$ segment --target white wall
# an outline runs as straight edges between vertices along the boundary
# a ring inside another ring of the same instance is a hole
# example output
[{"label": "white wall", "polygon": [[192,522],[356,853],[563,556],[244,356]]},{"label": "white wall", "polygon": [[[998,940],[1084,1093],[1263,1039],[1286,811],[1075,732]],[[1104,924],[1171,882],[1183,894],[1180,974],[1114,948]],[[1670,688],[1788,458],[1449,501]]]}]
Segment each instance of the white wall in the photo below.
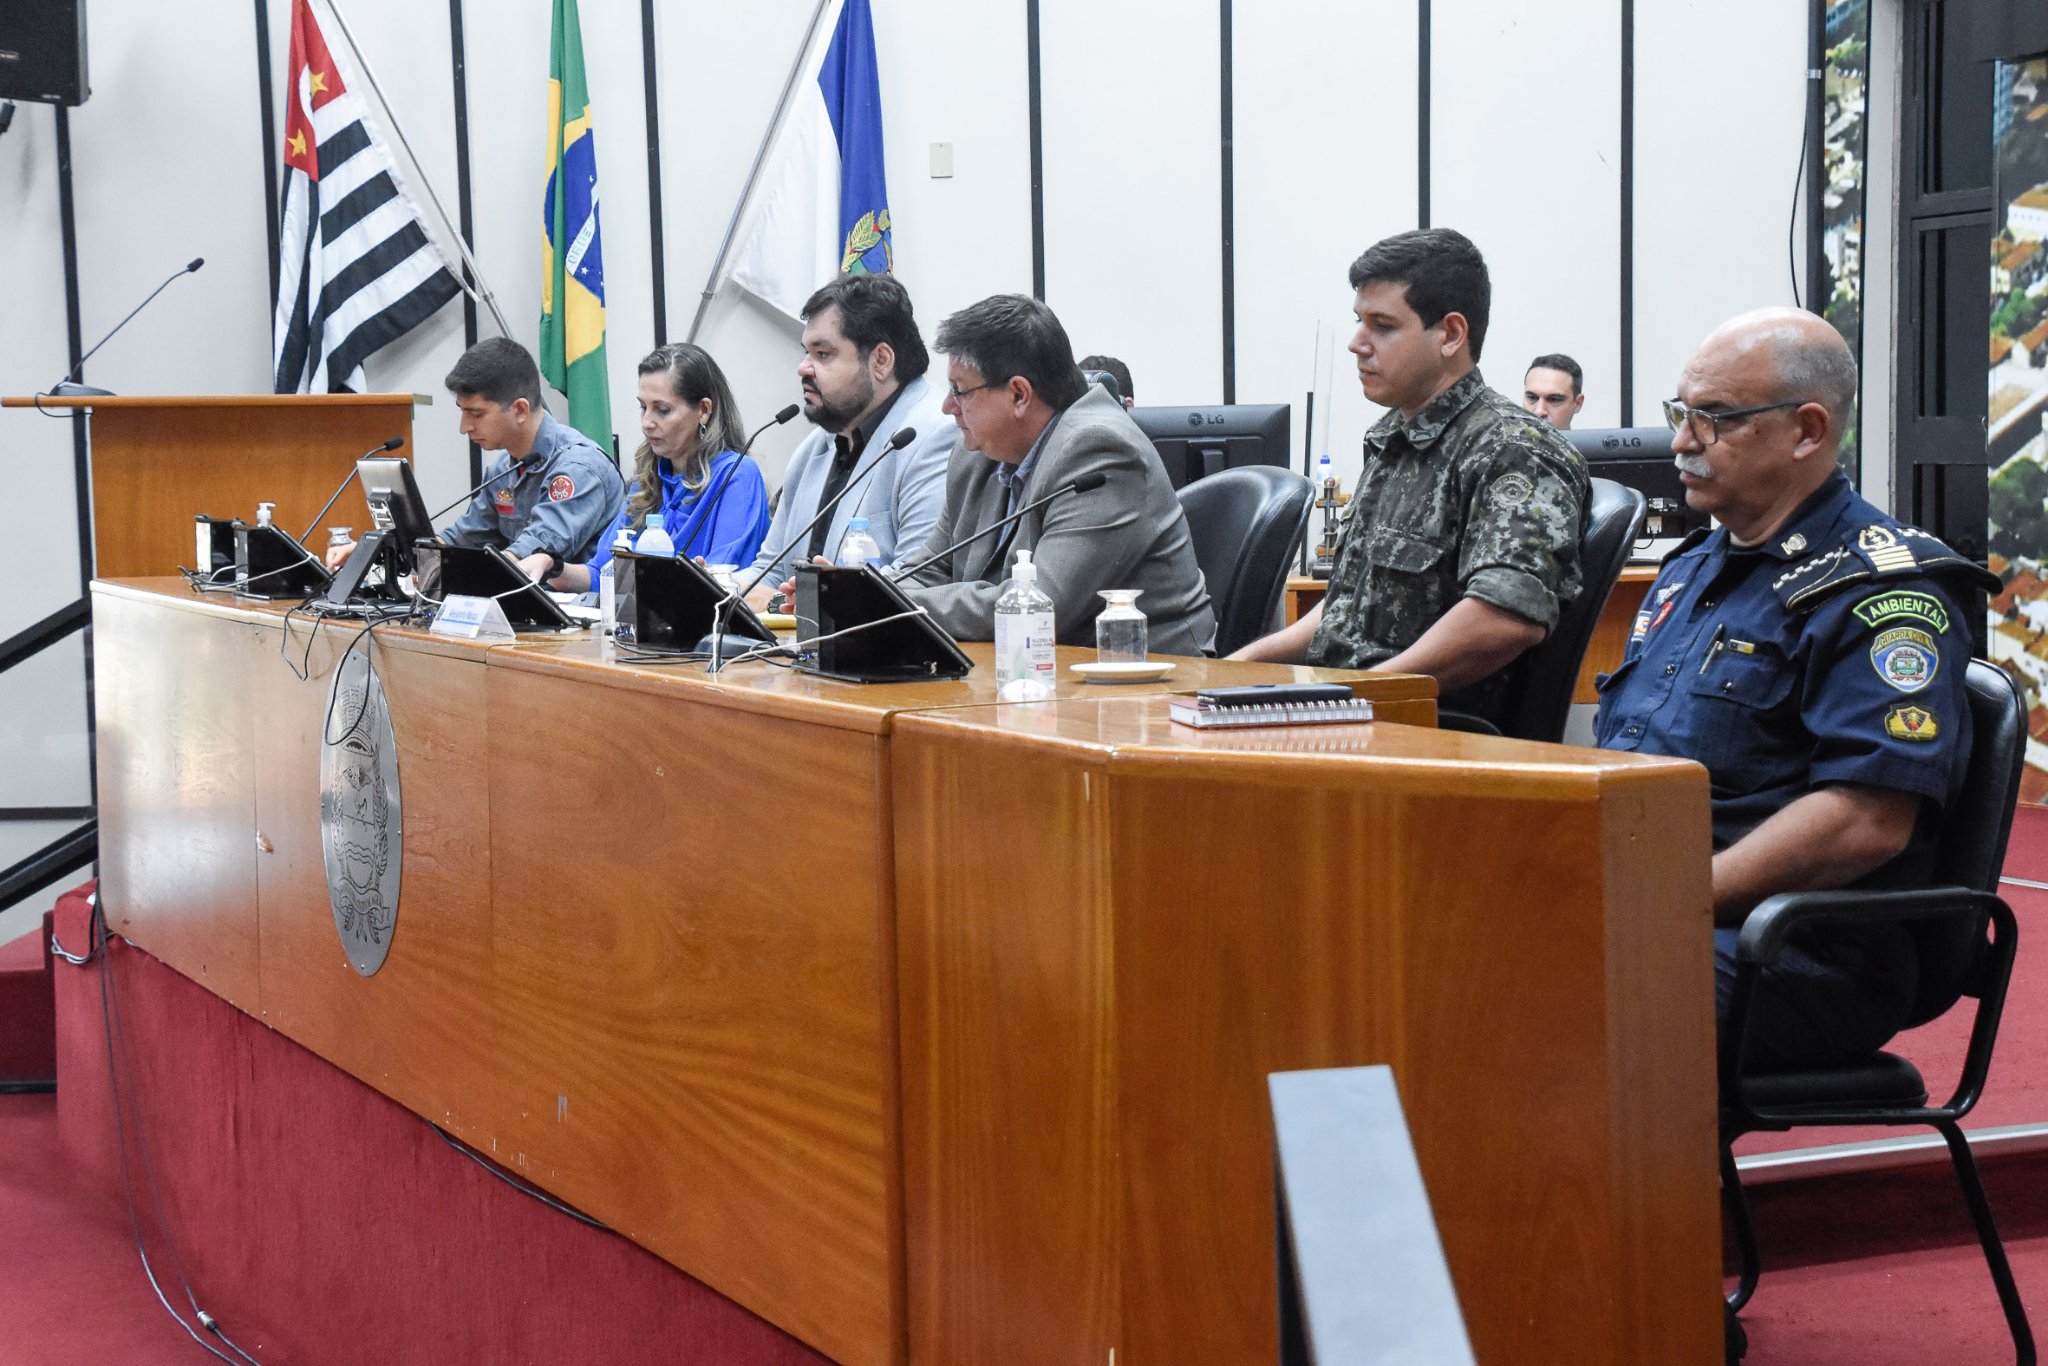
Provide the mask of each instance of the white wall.
[{"label": "white wall", "polygon": [[[72,112],[83,328],[89,343],[180,262],[204,254],[206,269],[178,283],[90,366],[90,379],[124,393],[266,391],[270,316],[252,16],[246,0],[93,0],[90,103]],[[1222,395],[1218,9],[1159,0],[1042,0],[1046,292],[1080,351],[1107,350],[1131,362],[1146,402],[1216,402]],[[1328,446],[1348,479],[1371,410],[1350,371],[1348,261],[1378,237],[1417,225],[1417,5],[1386,0],[1263,0],[1234,9],[1237,398],[1297,404],[1317,377],[1316,326],[1326,335]],[[1535,352],[1564,348],[1587,366],[1588,422],[1618,421],[1620,0],[1433,0],[1431,220],[1471,234],[1494,266],[1495,313],[1484,369],[1509,392]],[[1801,7],[1776,0],[1636,0],[1635,419],[1648,422],[1698,337],[1737,308],[1791,299],[1785,240],[1799,146],[1805,39]],[[1026,6],[874,0],[898,264],[929,336],[943,315],[986,294],[1031,287]],[[684,336],[813,0],[665,0],[657,24],[669,338]],[[531,344],[536,331],[548,0],[503,0],[466,9],[477,257],[517,338]],[[626,451],[636,444],[633,364],[654,342],[639,5],[633,0],[581,0],[601,175],[613,418]],[[0,392],[28,393],[65,367],[63,298],[52,110],[24,104],[0,145]],[[17,507],[17,583],[0,610],[1,638],[75,597],[68,425],[12,410],[0,416],[0,451]],[[455,144],[446,9],[385,0],[340,3],[449,212],[455,208]],[[462,348],[459,306],[368,363],[371,387],[436,395],[415,431],[423,489],[438,503],[465,487],[468,461],[440,380]],[[743,296],[722,296],[701,331],[755,424],[794,398],[798,326]],[[27,726],[36,743],[70,734],[70,774],[84,772],[75,699]],[[273,69],[283,81],[291,5],[269,0]],[[762,442],[771,479],[804,429],[799,421]],[[928,145],[954,144],[954,176],[929,176]]]}]

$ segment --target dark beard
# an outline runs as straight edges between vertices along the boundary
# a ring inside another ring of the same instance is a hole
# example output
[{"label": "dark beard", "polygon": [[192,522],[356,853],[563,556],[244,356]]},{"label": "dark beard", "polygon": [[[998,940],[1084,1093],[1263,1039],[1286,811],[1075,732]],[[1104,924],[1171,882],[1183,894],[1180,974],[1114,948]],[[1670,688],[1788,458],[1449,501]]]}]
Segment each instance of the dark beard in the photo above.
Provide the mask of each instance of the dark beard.
[{"label": "dark beard", "polygon": [[863,375],[865,382],[860,391],[837,403],[827,402],[821,395],[815,404],[807,397],[802,401],[806,419],[816,426],[835,433],[843,431],[853,423],[872,402],[875,389],[874,382]]}]

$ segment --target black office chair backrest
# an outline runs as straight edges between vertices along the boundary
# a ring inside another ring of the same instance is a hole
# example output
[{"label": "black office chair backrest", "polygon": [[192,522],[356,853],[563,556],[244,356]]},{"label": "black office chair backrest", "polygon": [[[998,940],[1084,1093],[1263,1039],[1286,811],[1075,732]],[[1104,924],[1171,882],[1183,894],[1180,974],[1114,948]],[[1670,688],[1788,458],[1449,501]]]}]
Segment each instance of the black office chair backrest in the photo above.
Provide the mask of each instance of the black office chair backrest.
[{"label": "black office chair backrest", "polygon": [[[1954,806],[1946,812],[1937,835],[1931,884],[1996,892],[2022,776],[2026,735],[2026,710],[2019,690],[2005,670],[1980,659],[1970,660],[1966,672],[1966,689],[1973,736],[1963,788]],[[1950,922],[1910,922],[1919,958],[1918,988],[1911,1023],[1924,1023],[1947,1011],[1963,993],[1978,994],[1977,970],[1984,957],[1985,933],[1982,919],[1959,930]]]},{"label": "black office chair backrest", "polygon": [[1563,737],[1576,682],[1591,636],[1645,518],[1645,501],[1640,493],[1603,478],[1590,479],[1590,514],[1581,545],[1581,589],[1544,640],[1511,667],[1516,671],[1498,727],[1505,736],[1556,743]]},{"label": "black office chair backrest", "polygon": [[1198,562],[1204,575],[1217,618],[1216,653],[1224,656],[1266,633],[1271,625],[1290,567],[1308,522],[1314,484],[1302,475],[1273,466],[1244,466],[1226,469],[1187,484],[1178,494]]}]

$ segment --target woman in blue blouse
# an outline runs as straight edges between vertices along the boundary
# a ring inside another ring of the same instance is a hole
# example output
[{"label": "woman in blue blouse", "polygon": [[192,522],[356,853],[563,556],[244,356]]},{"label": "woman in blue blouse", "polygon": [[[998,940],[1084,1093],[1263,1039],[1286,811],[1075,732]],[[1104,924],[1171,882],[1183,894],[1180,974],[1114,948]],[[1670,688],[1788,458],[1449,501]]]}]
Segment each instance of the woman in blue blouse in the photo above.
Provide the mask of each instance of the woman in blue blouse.
[{"label": "woman in blue blouse", "polygon": [[678,553],[714,564],[752,564],[770,524],[765,481],[756,462],[738,453],[745,440],[744,427],[724,374],[707,351],[690,343],[674,343],[656,349],[639,363],[639,402],[643,437],[624,509],[607,530],[589,564],[568,564],[552,586],[575,592],[591,591],[622,528],[640,531],[656,513]]}]

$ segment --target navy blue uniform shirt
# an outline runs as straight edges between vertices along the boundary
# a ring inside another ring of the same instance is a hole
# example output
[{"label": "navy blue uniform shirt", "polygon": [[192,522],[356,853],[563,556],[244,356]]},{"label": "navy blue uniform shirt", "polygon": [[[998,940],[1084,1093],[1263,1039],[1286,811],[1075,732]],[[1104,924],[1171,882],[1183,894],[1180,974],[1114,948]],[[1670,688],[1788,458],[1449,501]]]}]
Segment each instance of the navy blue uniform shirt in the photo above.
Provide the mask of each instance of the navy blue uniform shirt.
[{"label": "navy blue uniform shirt", "polygon": [[1905,791],[1924,799],[1912,843],[1865,884],[1909,883],[1923,877],[1935,820],[1960,789],[1971,738],[1963,675],[1971,650],[1953,575],[1979,573],[1928,534],[1896,522],[1859,497],[1839,470],[1764,544],[1742,549],[1718,528],[1667,559],[1636,620],[1622,666],[1601,680],[1596,736],[1601,747],[1693,758],[1710,770],[1715,847],[1725,848],[1807,791],[1833,782]]}]

